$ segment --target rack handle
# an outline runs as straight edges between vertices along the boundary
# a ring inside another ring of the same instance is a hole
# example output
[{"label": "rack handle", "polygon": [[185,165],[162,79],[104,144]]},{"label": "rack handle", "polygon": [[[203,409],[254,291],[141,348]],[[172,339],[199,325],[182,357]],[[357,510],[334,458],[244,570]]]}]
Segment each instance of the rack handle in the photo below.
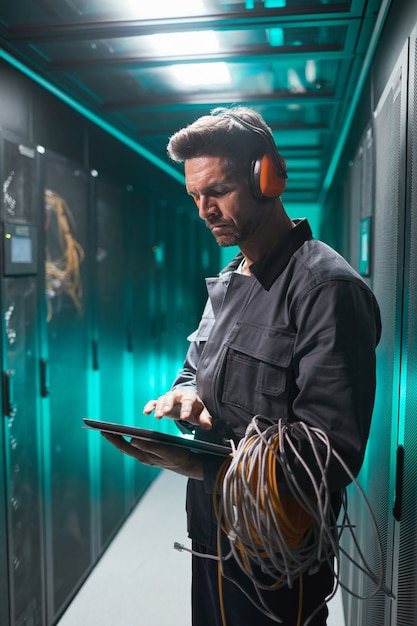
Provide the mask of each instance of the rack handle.
[{"label": "rack handle", "polygon": [[99,344],[97,339],[93,339],[92,342],[92,367],[94,371],[98,371],[99,369]]},{"label": "rack handle", "polygon": [[50,392],[47,383],[47,368],[48,364],[46,359],[42,358],[41,360],[40,358],[40,391],[41,397],[45,398],[49,396]]},{"label": "rack handle", "polygon": [[402,513],[403,486],[404,468],[404,446],[400,444],[397,448],[396,461],[396,482],[395,497],[393,509],[393,515],[396,521],[400,522]]},{"label": "rack handle", "polygon": [[16,412],[16,406],[13,400],[13,396],[12,381],[13,371],[9,370],[2,373],[2,386],[3,408],[3,415],[10,418],[15,416]]}]

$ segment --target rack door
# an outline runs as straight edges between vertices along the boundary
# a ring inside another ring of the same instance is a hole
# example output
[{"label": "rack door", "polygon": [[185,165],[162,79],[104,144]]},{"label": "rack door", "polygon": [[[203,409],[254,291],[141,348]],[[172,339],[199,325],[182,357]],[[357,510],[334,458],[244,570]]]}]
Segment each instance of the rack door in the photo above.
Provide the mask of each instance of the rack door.
[{"label": "rack door", "polygon": [[82,418],[88,414],[89,398],[89,377],[91,373],[90,329],[88,253],[88,228],[90,175],[76,164],[53,153],[47,151],[44,156],[44,242],[45,264],[45,321],[46,327],[44,353],[48,363],[49,400],[45,423],[46,527],[49,603],[49,618],[52,622],[66,604],[87,574],[93,562],[93,532],[91,499],[90,454],[88,433],[82,427]]},{"label": "rack door", "polygon": [[0,515],[4,516],[0,525],[3,529],[1,551],[3,564],[7,563],[7,571],[1,582],[7,581],[6,590],[2,592],[1,620],[13,626],[19,624],[43,625],[45,620],[43,577],[42,486],[40,461],[42,457],[39,411],[39,388],[38,287],[37,230],[34,207],[37,199],[37,151],[4,134],[1,138],[1,187],[2,247],[3,251],[1,279],[2,343],[2,415],[0,440],[3,445],[0,453],[5,489]]}]

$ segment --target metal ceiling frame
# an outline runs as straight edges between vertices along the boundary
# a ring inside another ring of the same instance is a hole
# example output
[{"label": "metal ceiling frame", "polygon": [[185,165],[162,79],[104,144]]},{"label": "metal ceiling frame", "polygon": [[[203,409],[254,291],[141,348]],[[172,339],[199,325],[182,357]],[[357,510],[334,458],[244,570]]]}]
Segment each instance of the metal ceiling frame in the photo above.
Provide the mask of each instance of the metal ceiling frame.
[{"label": "metal ceiling frame", "polygon": [[[45,21],[7,25],[0,15],[0,55],[93,121],[178,180],[183,181],[183,176],[175,165],[168,164],[159,148],[173,131],[174,117],[188,111],[192,116],[219,105],[228,106],[243,102],[250,106],[275,110],[275,120],[267,120],[274,132],[294,133],[315,132],[323,143],[312,146],[308,141],[286,146],[286,158],[301,160],[291,165],[300,185],[299,199],[305,197],[304,183],[315,177],[310,189],[312,199],[316,188],[316,201],[324,202],[338,164],[391,0],[354,0],[347,2],[249,10],[231,10],[202,15],[173,18],[132,20],[102,19],[94,22],[94,16],[72,20],[64,8],[37,0],[36,6],[45,10]],[[273,91],[207,90],[161,91],[139,87],[119,92],[117,96],[105,89],[102,79],[89,84],[89,77],[120,75],[114,83],[122,86],[132,72],[132,80],[149,77],[149,73],[176,64],[225,62],[244,71],[246,66],[271,63],[278,60],[280,64],[304,63],[312,59],[321,63],[337,63],[337,80],[330,89],[324,85],[316,90],[308,88],[303,92],[293,92],[276,84]],[[88,43],[134,38],[150,34],[191,32],[209,30],[225,32],[275,28],[346,28],[344,40],[332,43],[272,46],[258,45],[233,48],[210,54],[177,55],[122,54],[109,58],[99,50],[97,58],[70,59],[67,50],[60,56],[59,47],[62,42],[67,46],[84,41]],[[285,111],[298,109],[317,113],[304,123],[295,115],[287,118],[292,120],[290,125],[286,121]],[[297,190],[293,188],[286,191],[289,195],[297,195]],[[165,115],[170,115],[170,127],[165,124]],[[148,118],[152,120],[150,130],[144,122]],[[306,165],[310,158],[311,168]]]}]

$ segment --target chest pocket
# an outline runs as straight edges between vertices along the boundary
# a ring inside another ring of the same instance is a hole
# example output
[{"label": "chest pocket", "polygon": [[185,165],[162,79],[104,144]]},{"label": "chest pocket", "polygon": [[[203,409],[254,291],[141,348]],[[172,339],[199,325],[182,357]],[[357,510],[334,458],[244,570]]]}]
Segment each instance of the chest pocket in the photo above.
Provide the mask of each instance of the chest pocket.
[{"label": "chest pocket", "polygon": [[227,347],[222,402],[240,407],[253,414],[262,413],[267,414],[275,410],[282,410],[286,405],[288,394],[288,386],[295,336],[275,329],[240,322],[233,329],[226,343]]}]

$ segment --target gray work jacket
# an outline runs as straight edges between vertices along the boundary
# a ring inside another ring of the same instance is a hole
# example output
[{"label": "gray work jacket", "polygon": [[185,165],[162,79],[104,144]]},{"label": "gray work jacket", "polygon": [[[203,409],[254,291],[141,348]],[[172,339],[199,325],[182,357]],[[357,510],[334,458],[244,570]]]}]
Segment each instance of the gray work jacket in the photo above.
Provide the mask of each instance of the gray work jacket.
[{"label": "gray work jacket", "polygon": [[[229,439],[238,442],[255,414],[293,424],[292,437],[297,448],[315,476],[320,476],[310,446],[297,421],[325,430],[333,447],[356,476],[363,460],[373,407],[375,390],[375,349],[380,337],[381,327],[379,310],[375,297],[365,282],[339,254],[322,242],[313,239],[307,220],[300,220],[284,241],[251,267],[251,277],[235,272],[243,256],[239,255],[216,277],[206,279],[209,297],[198,329],[189,337],[190,345],[183,368],[173,386],[192,386],[213,417],[213,427],[209,432],[196,428],[196,438],[222,443]],[[213,481],[222,461],[215,458],[204,458],[205,481],[189,480],[187,495],[188,530],[192,539],[215,548],[216,524],[212,508]],[[344,487],[350,480],[334,460],[328,476],[330,490],[334,492]],[[299,463],[293,458],[293,472],[307,492],[312,485]]]}]

